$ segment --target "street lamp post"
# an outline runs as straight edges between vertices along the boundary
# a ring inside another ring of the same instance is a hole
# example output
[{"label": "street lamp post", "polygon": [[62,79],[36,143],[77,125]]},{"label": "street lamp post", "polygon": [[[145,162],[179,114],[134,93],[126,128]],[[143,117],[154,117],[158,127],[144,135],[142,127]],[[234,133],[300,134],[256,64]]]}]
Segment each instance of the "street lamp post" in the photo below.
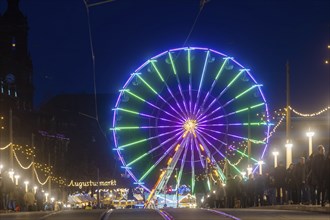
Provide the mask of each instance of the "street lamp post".
[{"label": "street lamp post", "polygon": [[16,174],[14,177],[15,177],[15,184],[18,185],[18,180],[20,177],[20,176]]},{"label": "street lamp post", "polygon": [[14,182],[14,171],[12,169],[8,172],[9,174],[10,179]]},{"label": "street lamp post", "polygon": [[0,175],[1,173],[1,172],[3,168],[3,164],[0,164]]},{"label": "street lamp post", "polygon": [[286,168],[288,168],[292,162],[292,148],[293,144],[288,142],[285,144],[286,150]]},{"label": "street lamp post", "polygon": [[309,139],[309,157],[312,153],[312,137],[313,137],[315,133],[309,129],[308,133],[307,131],[306,134],[306,135]]},{"label": "street lamp post", "polygon": [[34,186],[34,193],[36,193],[38,188],[37,186]]},{"label": "street lamp post", "polygon": [[279,152],[277,151],[276,151],[272,152],[272,153],[274,157],[274,168],[278,167],[277,166],[277,158],[279,154]]},{"label": "street lamp post", "polygon": [[247,175],[249,176],[252,172],[252,167],[249,165],[248,164],[247,171]]},{"label": "street lamp post", "polygon": [[259,170],[259,174],[262,175],[262,166],[264,163],[261,159],[259,162],[258,160]]},{"label": "street lamp post", "polygon": [[46,192],[45,195],[45,201],[48,202],[48,199],[49,193]]},{"label": "street lamp post", "polygon": [[25,187],[25,191],[28,192],[28,187],[29,181],[24,181]]}]

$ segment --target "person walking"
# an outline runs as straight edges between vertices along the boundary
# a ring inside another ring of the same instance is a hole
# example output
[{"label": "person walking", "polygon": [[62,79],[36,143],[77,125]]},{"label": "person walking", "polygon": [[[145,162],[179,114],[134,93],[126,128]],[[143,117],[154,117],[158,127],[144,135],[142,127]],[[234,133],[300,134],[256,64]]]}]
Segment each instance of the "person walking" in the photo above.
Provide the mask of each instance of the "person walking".
[{"label": "person walking", "polygon": [[327,156],[325,160],[325,166],[324,170],[325,182],[325,188],[326,194],[325,198],[327,198],[329,204],[330,202],[330,174],[329,176],[330,170],[330,151],[329,149]]},{"label": "person walking", "polygon": [[305,159],[306,158],[302,157],[299,159],[299,163],[296,166],[294,170],[294,179],[296,180],[297,198],[297,202],[298,204],[302,204],[307,202],[306,185],[306,180],[307,176],[306,169]]},{"label": "person walking", "polygon": [[317,205],[320,205],[325,206],[325,188],[324,184],[325,178],[324,178],[325,158],[325,150],[323,145],[319,145],[317,149],[318,151],[318,153],[313,157],[312,164],[312,168],[311,172],[312,176],[312,185],[313,183],[316,187],[317,195],[316,199]]},{"label": "person walking", "polygon": [[35,196],[33,192],[32,193],[32,189],[29,189],[28,192],[25,193],[24,198],[25,203],[27,210],[27,211],[31,211],[33,210],[33,206],[35,202]]},{"label": "person walking", "polygon": [[285,200],[285,198],[283,198],[285,195],[286,185],[285,181],[286,177],[286,167],[285,169],[284,164],[281,160],[278,165],[274,170],[274,181],[276,189],[276,203],[282,205]]}]

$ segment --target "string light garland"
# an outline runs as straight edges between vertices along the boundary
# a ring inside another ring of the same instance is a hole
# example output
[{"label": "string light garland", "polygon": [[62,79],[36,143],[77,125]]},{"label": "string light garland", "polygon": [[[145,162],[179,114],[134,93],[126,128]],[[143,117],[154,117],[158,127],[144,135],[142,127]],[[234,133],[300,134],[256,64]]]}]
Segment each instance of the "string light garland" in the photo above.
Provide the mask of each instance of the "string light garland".
[{"label": "string light garland", "polygon": [[37,180],[38,181],[41,186],[42,184],[42,186],[46,184],[50,178],[50,176],[48,176],[46,180],[43,182],[40,181],[38,174],[36,171],[36,169],[34,169],[34,172],[36,176]]},{"label": "string light garland", "polygon": [[317,112],[311,113],[303,113],[299,112],[290,106],[289,105],[289,109],[293,111],[296,114],[303,117],[312,117],[317,116],[329,110],[330,110],[330,106],[324,108]]},{"label": "string light garland", "polygon": [[11,146],[12,143],[9,143],[9,144],[1,148],[0,149],[0,150],[4,150]]},{"label": "string light garland", "polygon": [[30,168],[33,164],[33,162],[29,163],[31,164],[26,167],[25,168],[19,160],[16,154],[15,150],[13,150],[13,154],[17,162],[21,168],[26,170]]}]

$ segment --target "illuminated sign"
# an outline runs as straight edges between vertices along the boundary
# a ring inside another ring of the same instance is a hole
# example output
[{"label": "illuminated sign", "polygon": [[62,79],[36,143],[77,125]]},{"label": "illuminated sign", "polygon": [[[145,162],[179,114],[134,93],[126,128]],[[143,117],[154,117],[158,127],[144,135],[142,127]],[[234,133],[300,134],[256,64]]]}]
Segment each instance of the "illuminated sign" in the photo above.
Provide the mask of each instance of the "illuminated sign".
[{"label": "illuminated sign", "polygon": [[[82,187],[89,187],[93,186],[97,187],[98,186],[98,182],[92,181],[79,182],[71,180],[69,184],[67,185],[70,187],[79,187],[79,189],[82,189]],[[112,180],[108,181],[99,181],[100,187],[105,187],[116,186],[116,180]]]}]

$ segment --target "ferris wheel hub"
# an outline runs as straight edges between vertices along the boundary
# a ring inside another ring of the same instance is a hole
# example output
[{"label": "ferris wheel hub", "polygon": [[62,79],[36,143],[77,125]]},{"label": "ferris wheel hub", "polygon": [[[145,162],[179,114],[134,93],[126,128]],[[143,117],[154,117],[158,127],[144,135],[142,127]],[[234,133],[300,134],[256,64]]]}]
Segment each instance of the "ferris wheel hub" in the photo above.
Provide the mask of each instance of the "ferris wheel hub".
[{"label": "ferris wheel hub", "polygon": [[196,120],[192,119],[190,119],[188,118],[185,122],[183,126],[186,131],[186,132],[195,133],[196,128],[197,130],[197,125],[198,125]]}]

